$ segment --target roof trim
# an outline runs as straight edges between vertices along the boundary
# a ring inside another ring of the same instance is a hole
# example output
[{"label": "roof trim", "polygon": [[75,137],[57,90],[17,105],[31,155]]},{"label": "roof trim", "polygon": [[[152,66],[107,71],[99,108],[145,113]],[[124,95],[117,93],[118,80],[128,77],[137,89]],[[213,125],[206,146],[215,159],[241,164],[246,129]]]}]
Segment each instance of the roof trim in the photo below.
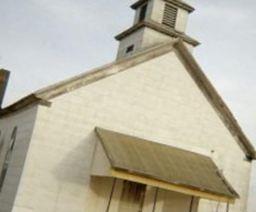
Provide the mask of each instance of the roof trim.
[{"label": "roof trim", "polygon": [[[196,9],[183,1],[179,0],[163,0],[169,3],[171,3],[176,6],[188,11],[190,13],[194,11]],[[147,0],[140,0],[136,2],[130,6],[131,8],[136,10],[139,7],[145,3],[149,1]]]},{"label": "roof trim", "polygon": [[147,27],[157,31],[166,35],[171,36],[175,38],[180,38],[184,40],[186,42],[194,46],[197,46],[201,44],[196,40],[190,37],[184,33],[180,32],[177,31],[169,27],[158,23],[154,21],[144,21],[138,23],[126,30],[116,36],[115,35],[115,39],[119,41],[123,39],[131,34],[136,31],[142,28],[143,27]]},{"label": "roof trim", "polygon": [[234,137],[248,158],[249,159],[256,159],[255,149],[246,136],[232,113],[226,104],[212,84],[206,76],[201,68],[187,48],[181,41],[174,44],[175,50],[176,53],[183,63],[187,69],[189,73],[196,83],[200,89],[204,94],[216,111],[218,115]]},{"label": "roof trim", "polygon": [[149,1],[147,0],[140,0],[134,3],[130,6],[131,8],[136,10],[136,9],[145,3]]},{"label": "roof trim", "polygon": [[188,11],[189,13],[193,13],[191,12],[195,11],[195,8],[191,6],[185,2],[181,0],[163,0],[174,5]]},{"label": "roof trim", "polygon": [[29,95],[9,106],[0,110],[0,116],[1,118],[23,109],[32,104],[40,104],[48,106],[50,105],[49,100],[53,98],[72,91],[79,88],[113,75],[123,71],[129,68],[157,57],[169,52],[174,49],[177,54],[186,67],[188,71],[191,69],[190,73],[198,85],[199,87],[216,110],[219,116],[231,133],[236,139],[240,147],[241,147],[248,159],[256,159],[256,153],[254,147],[246,136],[229,109],[203,72],[199,65],[197,63],[195,59],[184,44],[182,40],[174,41],[165,43],[151,48],[115,62],[90,71],[45,88]]},{"label": "roof trim", "polygon": [[68,79],[52,85],[48,86],[33,93],[4,108],[5,109],[0,109],[0,116],[1,118],[23,109],[30,105],[39,103],[43,105],[49,106],[51,99],[67,93],[100,80],[118,73],[123,71],[127,69],[154,58],[162,55],[173,50],[173,44],[177,41],[169,42],[149,48],[143,51],[133,55],[105,65],[98,68],[93,69],[87,72]]},{"label": "roof trim", "polygon": [[224,202],[232,204],[236,203],[235,202],[235,198],[229,198],[224,196],[220,196],[215,194],[211,194],[206,192],[197,190],[183,186],[173,184],[149,178],[144,176],[140,176],[134,173],[130,173],[126,171],[125,171],[113,169],[110,170],[111,176],[112,176],[119,179],[126,180],[156,187],[163,189],[181,193],[194,196],[197,197],[215,201],[220,202]]},{"label": "roof trim", "polygon": [[18,111],[27,107],[31,105],[38,104],[40,104],[46,106],[50,106],[51,104],[50,102],[39,97],[35,94],[31,94],[21,99],[15,103],[5,108],[0,110],[0,118],[7,116]]}]

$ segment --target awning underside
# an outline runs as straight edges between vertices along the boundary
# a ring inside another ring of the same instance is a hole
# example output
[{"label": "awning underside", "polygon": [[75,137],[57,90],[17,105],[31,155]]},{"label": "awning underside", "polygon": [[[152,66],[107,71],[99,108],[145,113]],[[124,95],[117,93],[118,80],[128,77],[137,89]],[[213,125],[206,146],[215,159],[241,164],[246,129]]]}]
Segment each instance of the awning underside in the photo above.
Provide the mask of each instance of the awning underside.
[{"label": "awning underside", "polygon": [[[184,189],[198,191],[198,196],[203,197],[202,193],[213,195],[225,201],[232,201],[240,196],[235,191],[220,172],[212,159],[206,156],[169,146],[130,136],[115,132],[99,128],[96,128],[96,132],[100,140],[115,176],[125,179],[130,179],[134,181],[147,182],[151,182],[151,185],[156,185],[156,181],[170,189],[180,186]],[[148,179],[143,181],[143,178]]]}]

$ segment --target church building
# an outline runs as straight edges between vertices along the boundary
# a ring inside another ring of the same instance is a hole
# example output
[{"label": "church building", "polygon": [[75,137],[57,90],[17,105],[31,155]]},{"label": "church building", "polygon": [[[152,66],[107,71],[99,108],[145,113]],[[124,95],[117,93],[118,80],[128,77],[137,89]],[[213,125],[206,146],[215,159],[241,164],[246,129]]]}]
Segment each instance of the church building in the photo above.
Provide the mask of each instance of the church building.
[{"label": "church building", "polygon": [[[247,212],[247,206],[252,162],[256,157],[255,150],[229,109],[206,76],[193,56],[193,49],[201,43],[186,34],[188,19],[194,8],[182,0],[138,0],[130,7],[136,12],[133,25],[115,37],[119,42],[117,57],[113,62],[35,92],[4,108],[0,107],[0,212]],[[0,104],[6,90],[9,72],[2,69],[0,73]]]}]

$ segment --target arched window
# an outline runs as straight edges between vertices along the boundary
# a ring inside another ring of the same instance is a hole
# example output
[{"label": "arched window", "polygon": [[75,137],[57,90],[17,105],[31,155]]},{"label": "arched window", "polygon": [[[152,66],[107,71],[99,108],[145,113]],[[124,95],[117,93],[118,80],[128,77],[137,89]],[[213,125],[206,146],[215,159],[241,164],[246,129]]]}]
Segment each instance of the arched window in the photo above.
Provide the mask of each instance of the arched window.
[{"label": "arched window", "polygon": [[0,192],[2,189],[3,185],[6,175],[9,165],[9,164],[11,160],[13,150],[15,145],[17,133],[18,128],[16,125],[13,130],[11,135],[11,139],[9,145],[9,146],[6,153],[4,162],[3,167],[1,172],[0,181]]}]

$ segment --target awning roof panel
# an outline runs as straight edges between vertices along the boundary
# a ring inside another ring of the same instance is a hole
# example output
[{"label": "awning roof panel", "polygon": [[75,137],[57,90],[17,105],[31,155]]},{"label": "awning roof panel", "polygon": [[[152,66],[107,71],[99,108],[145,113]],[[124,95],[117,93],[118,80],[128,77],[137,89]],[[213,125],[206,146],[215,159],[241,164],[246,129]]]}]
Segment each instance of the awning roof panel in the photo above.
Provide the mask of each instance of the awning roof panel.
[{"label": "awning roof panel", "polygon": [[195,153],[169,146],[138,138],[107,130],[99,128],[96,128],[96,130],[107,156],[113,169],[117,170],[126,171],[127,173],[134,174],[156,180],[197,190],[234,199],[240,197],[221,174],[217,167],[211,158]]}]

